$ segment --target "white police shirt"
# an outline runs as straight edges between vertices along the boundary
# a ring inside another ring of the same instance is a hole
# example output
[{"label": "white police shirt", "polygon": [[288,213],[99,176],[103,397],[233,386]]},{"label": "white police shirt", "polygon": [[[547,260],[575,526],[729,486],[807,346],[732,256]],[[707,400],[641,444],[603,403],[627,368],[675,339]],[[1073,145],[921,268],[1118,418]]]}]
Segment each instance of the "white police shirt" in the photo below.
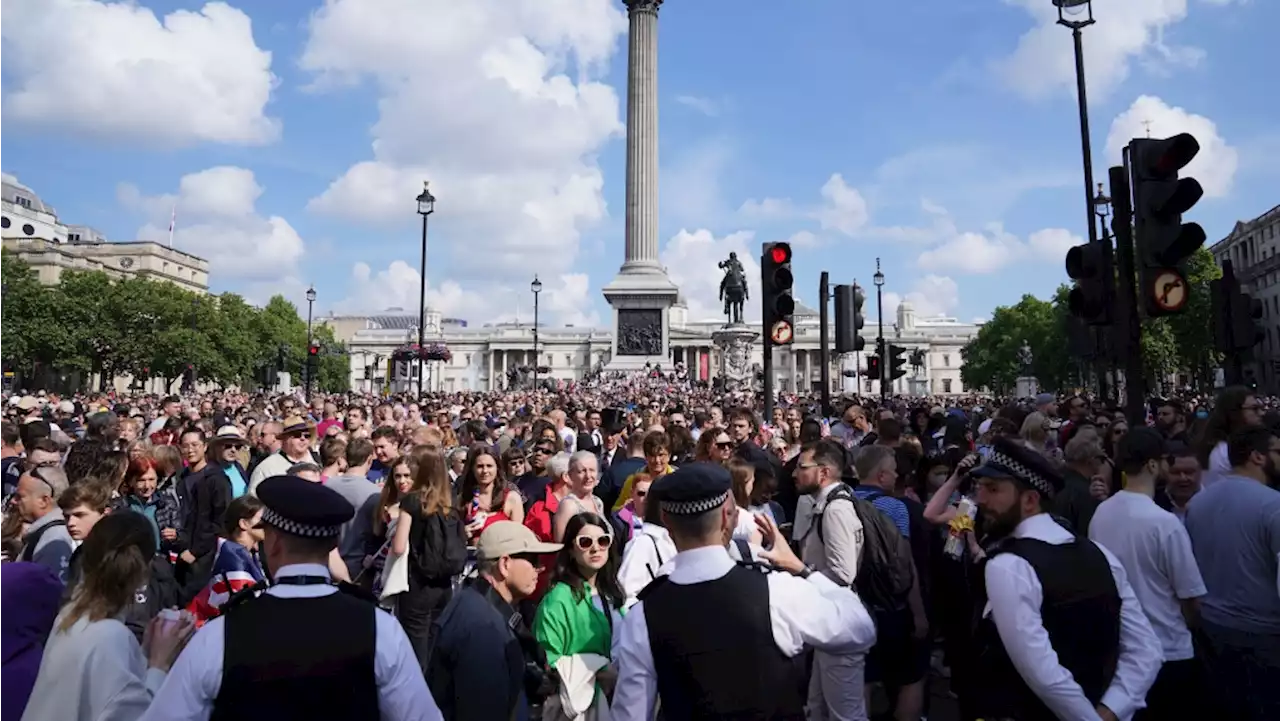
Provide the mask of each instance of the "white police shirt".
[{"label": "white police shirt", "polygon": [[[992,558],[985,564],[985,578],[988,601],[983,614],[993,620],[1008,656],[1030,689],[1059,719],[1097,719],[1095,705],[1089,702],[1069,671],[1060,665],[1042,620],[1043,588],[1032,566],[1024,559],[1011,553],[1001,553]],[[1162,648],[1127,579],[1124,567],[1112,553],[1098,544],[1107,559],[1121,601],[1119,651],[1116,669],[1111,684],[1100,701],[1120,719],[1128,719],[1145,705],[1145,698],[1164,660]],[[1030,538],[1056,545],[1072,542],[1076,537],[1046,514],[1038,514],[1022,520],[1011,534],[1012,538]]]},{"label": "white police shirt", "polygon": [[[141,721],[208,721],[221,687],[224,655],[224,619],[220,617],[210,621],[198,631],[181,653]],[[399,621],[387,613],[379,611],[376,615],[376,639],[375,676],[378,689],[380,716],[385,721],[442,721],[442,715],[427,686],[421,668]],[[265,593],[282,598],[315,598],[339,592],[335,586],[326,585],[279,585],[270,587]],[[289,576],[329,576],[327,567],[316,564],[297,564],[283,566],[274,576],[281,578]]]},{"label": "white police shirt", "polygon": [[[808,645],[833,653],[862,653],[875,644],[876,633],[874,622],[855,593],[816,573],[805,579],[777,571],[768,575],[771,627],[776,645],[787,656],[794,657]],[[644,613],[644,604],[642,600],[628,611],[614,640],[613,655],[619,674],[611,709],[612,721],[647,721],[652,718],[657,698],[657,680]],[[669,582],[681,585],[695,584],[722,578],[734,568],[735,562],[728,549],[721,546],[708,546],[678,553],[670,563]]]}]

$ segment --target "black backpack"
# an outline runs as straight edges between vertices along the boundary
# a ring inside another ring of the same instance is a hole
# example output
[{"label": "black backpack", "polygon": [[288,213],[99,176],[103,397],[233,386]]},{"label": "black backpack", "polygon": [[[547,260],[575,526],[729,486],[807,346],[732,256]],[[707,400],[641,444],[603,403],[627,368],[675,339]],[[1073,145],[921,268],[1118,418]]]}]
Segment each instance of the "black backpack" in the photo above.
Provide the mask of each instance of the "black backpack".
[{"label": "black backpack", "polygon": [[[867,499],[858,498],[847,484],[842,483],[827,495],[826,506],[839,500],[851,501],[863,526],[863,547],[854,586],[865,604],[873,610],[884,611],[900,610],[907,607],[907,597],[915,578],[915,568],[910,544],[889,516],[875,507],[872,501],[882,493]],[[824,541],[822,519],[823,514],[816,514],[814,522],[820,540]]]},{"label": "black backpack", "polygon": [[436,513],[426,517],[414,513],[410,534],[410,551],[411,567],[415,569],[420,578],[430,581],[444,581],[463,573],[467,559],[467,549],[464,523],[456,513],[447,514]]}]

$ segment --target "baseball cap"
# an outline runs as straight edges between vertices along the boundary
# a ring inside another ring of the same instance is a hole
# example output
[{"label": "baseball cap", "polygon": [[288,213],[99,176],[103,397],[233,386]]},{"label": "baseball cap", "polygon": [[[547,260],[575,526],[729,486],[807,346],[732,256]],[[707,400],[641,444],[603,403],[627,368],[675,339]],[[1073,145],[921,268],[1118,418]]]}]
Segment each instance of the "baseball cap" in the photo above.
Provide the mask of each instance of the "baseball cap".
[{"label": "baseball cap", "polygon": [[505,557],[528,554],[543,554],[559,552],[564,544],[541,542],[531,530],[521,524],[508,520],[494,522],[484,529],[480,536],[476,547],[478,558],[491,560]]}]

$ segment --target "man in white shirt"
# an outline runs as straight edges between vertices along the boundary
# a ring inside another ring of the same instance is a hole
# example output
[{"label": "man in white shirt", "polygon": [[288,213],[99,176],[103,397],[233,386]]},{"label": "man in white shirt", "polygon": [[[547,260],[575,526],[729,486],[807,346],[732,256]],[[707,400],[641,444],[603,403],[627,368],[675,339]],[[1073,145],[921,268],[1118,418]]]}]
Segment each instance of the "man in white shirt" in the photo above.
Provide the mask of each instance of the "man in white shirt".
[{"label": "man in white shirt", "polygon": [[1184,718],[1206,718],[1210,715],[1198,705],[1204,693],[1201,662],[1196,659],[1187,620],[1195,620],[1199,614],[1199,598],[1207,593],[1185,527],[1177,517],[1155,505],[1156,479],[1168,469],[1166,443],[1158,431],[1146,426],[1131,429],[1120,442],[1117,461],[1126,478],[1125,488],[1103,502],[1095,512],[1088,536],[1121,560],[1134,593],[1162,646],[1164,663],[1147,697],[1144,714],[1151,719]]},{"label": "man in white shirt", "polygon": [[1017,441],[997,438],[982,465],[969,472],[977,478],[977,501],[985,522],[990,549],[984,572],[986,602],[974,639],[978,647],[979,715],[985,718],[1129,719],[1143,704],[1164,657],[1160,645],[1129,584],[1124,566],[1105,549],[1068,531],[1047,513],[1057,492],[1063,488],[1063,479],[1043,456]]}]

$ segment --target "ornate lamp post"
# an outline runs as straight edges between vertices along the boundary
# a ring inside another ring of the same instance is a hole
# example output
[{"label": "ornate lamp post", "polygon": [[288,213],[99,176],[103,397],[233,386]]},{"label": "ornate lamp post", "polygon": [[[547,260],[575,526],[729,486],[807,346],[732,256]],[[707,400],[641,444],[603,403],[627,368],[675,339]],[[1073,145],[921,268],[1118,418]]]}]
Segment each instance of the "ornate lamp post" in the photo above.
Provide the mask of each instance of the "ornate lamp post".
[{"label": "ornate lamp post", "polygon": [[434,212],[434,205],[436,198],[429,192],[429,181],[424,181],[424,188],[421,194],[416,198],[418,214],[422,217],[421,251],[420,262],[420,292],[419,317],[417,338],[418,346],[418,392],[420,397],[423,393],[424,363],[421,355],[424,347],[425,309],[425,290],[426,282],[425,259],[427,247],[428,227],[428,216]]},{"label": "ornate lamp post", "polygon": [[1073,37],[1075,67],[1084,172],[1084,182],[1089,236],[1090,242],[1097,242],[1098,238],[1094,217],[1093,177],[1091,157],[1091,145],[1088,116],[1086,84],[1082,44],[1082,29],[1094,23],[1091,0],[1052,0],[1058,11],[1058,24],[1071,29]]},{"label": "ornate lamp post", "polygon": [[888,400],[888,390],[885,381],[886,376],[885,367],[888,362],[884,336],[882,293],[882,288],[885,282],[885,277],[882,271],[880,258],[876,257],[876,271],[873,277],[873,281],[877,292],[877,313],[878,323],[877,352],[879,356],[879,375],[878,380],[882,403]]},{"label": "ornate lamp post", "polygon": [[543,286],[536,274],[530,286],[534,299],[533,351],[533,385],[536,392],[538,382],[539,354],[538,348],[539,328],[539,295],[542,290]]}]

